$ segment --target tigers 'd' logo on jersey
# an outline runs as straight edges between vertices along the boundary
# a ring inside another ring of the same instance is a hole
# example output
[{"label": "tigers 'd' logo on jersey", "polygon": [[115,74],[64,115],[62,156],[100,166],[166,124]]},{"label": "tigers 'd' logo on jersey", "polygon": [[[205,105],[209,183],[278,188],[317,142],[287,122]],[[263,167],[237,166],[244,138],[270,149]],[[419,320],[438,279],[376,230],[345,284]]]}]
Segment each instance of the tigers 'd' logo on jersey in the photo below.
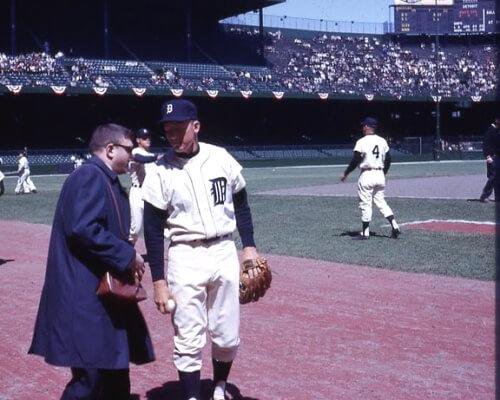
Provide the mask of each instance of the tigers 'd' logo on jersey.
[{"label": "tigers 'd' logo on jersey", "polygon": [[225,203],[226,197],[227,179],[223,177],[212,179],[209,181],[212,182],[211,192],[214,202],[214,206],[217,205],[222,205]]}]

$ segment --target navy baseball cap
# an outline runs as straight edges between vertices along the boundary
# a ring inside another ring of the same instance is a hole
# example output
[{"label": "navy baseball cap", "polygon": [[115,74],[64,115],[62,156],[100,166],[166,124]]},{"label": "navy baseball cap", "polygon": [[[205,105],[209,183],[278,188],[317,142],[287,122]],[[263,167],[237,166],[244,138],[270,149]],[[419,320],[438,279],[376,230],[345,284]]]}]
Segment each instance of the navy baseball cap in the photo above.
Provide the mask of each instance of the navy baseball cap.
[{"label": "navy baseball cap", "polygon": [[172,122],[181,122],[191,120],[198,120],[197,109],[195,104],[188,100],[184,99],[173,99],[163,104],[161,108],[161,118],[159,123]]},{"label": "navy baseball cap", "polygon": [[139,139],[146,139],[151,137],[151,133],[148,129],[144,128],[142,128],[137,130],[135,136]]},{"label": "navy baseball cap", "polygon": [[376,119],[372,117],[366,117],[361,123],[362,126],[377,127],[378,123],[377,119]]}]

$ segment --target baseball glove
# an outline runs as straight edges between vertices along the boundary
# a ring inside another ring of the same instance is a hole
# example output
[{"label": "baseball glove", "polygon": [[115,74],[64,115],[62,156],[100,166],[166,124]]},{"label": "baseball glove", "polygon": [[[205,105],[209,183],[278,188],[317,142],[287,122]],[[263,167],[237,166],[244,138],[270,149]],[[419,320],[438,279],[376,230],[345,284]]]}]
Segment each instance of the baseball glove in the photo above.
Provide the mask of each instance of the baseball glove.
[{"label": "baseball glove", "polygon": [[244,260],[240,278],[239,298],[240,304],[244,304],[257,301],[261,297],[263,297],[266,292],[270,287],[272,279],[272,273],[266,259],[261,258]]}]

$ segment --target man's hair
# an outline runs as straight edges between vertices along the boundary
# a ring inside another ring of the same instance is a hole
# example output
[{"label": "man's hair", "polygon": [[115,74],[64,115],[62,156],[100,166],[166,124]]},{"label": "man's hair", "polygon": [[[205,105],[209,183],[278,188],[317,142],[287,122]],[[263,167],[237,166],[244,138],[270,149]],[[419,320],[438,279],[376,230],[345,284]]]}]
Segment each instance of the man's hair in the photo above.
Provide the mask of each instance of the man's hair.
[{"label": "man's hair", "polygon": [[92,135],[91,140],[89,146],[90,151],[94,153],[94,152],[105,147],[111,143],[117,143],[124,138],[132,140],[133,134],[131,130],[127,128],[117,124],[110,123],[108,124],[104,124],[97,126]]}]

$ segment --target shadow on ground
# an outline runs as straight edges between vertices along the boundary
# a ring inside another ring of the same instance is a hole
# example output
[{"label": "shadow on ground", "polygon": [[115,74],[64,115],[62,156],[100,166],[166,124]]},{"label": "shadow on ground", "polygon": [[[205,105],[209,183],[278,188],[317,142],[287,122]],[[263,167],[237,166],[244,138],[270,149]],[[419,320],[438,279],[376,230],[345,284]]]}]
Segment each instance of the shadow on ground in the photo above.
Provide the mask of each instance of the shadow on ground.
[{"label": "shadow on ground", "polygon": [[[343,237],[348,236],[354,239],[356,239],[360,237],[360,232],[361,231],[358,230],[354,231],[344,231],[339,234],[334,236],[336,236]],[[370,238],[374,237],[381,238],[391,239],[391,236],[389,235],[380,234],[374,231],[370,231]]]},{"label": "shadow on ground", "polygon": [[[179,381],[168,381],[160,387],[153,388],[147,392],[146,397],[149,400],[181,400],[183,399],[181,387]],[[256,398],[243,396],[238,387],[230,383],[228,383],[226,387],[226,398],[230,400],[259,400]],[[211,400],[213,386],[212,381],[204,378],[201,382],[202,400]]]}]

